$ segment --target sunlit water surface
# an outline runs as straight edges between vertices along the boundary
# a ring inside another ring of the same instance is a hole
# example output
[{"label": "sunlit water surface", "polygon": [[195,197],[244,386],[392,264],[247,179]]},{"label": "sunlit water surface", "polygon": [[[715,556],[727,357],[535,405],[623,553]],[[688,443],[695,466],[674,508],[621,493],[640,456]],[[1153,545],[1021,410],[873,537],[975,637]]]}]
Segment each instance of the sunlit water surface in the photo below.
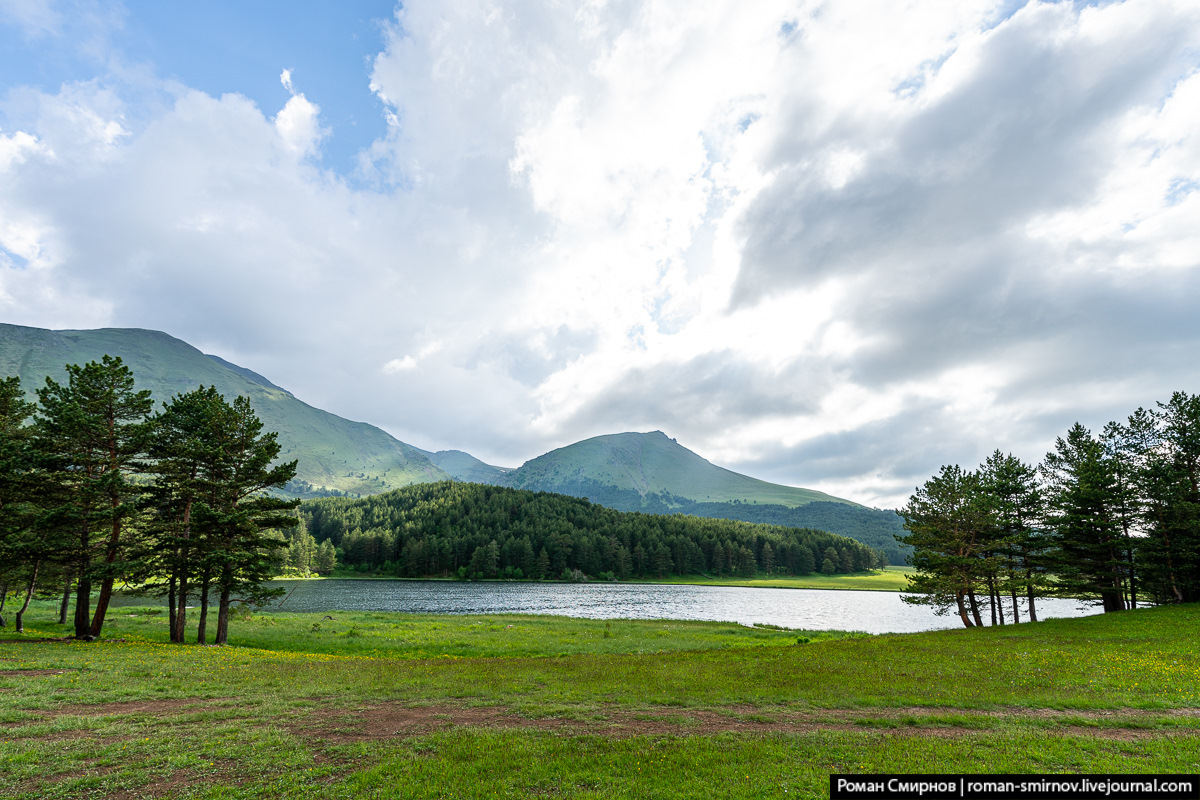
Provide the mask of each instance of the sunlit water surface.
[{"label": "sunlit water surface", "polygon": [[[562,584],[380,580],[325,580],[321,581],[279,581],[288,594],[271,608],[294,612],[365,611],[454,614],[529,613],[601,619],[622,618],[722,621],[810,630],[849,630],[873,633],[896,633],[962,627],[957,615],[937,616],[927,607],[905,604],[895,592],[603,583]],[[1082,616],[1099,612],[1097,607],[1082,608],[1079,601],[1047,598],[1037,601],[1038,618]],[[1028,620],[1022,608],[1022,621]]]}]

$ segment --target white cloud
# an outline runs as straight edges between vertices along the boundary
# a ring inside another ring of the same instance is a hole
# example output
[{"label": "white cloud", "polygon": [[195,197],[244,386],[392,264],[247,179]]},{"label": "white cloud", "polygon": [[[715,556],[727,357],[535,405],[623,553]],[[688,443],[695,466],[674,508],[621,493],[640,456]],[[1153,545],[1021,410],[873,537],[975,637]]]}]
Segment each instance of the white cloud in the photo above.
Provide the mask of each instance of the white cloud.
[{"label": "white cloud", "polygon": [[1074,414],[1096,424],[1200,381],[1192,356],[1200,331],[1188,301],[1198,291],[1196,217],[1200,194],[1199,22],[1192,3],[1136,0],[1080,8],[1071,3],[930,2],[623,2],[549,6],[524,0],[413,0],[397,11],[370,77],[390,124],[352,181],[319,167],[327,129],[288,68],[279,75],[291,98],[275,112],[233,93],[218,97],[162,83],[163,108],[125,107],[136,94],[111,76],[46,92],[8,87],[0,148],[0,306],[7,320],[64,327],[110,324],[161,328],[265,374],[316,405],[383,425],[419,447],[460,447],[497,463],[518,463],[550,447],[617,429],[664,429],[711,459],[763,476],[881,504],[897,503],[944,461],[974,462],[999,446],[1036,459]]},{"label": "white cloud", "polygon": [[6,136],[0,131],[0,172],[7,170],[10,166],[24,163],[30,155],[45,151],[36,137],[23,131],[18,131],[10,136]]},{"label": "white cloud", "polygon": [[384,364],[382,369],[384,373],[394,374],[416,369],[418,365],[417,360],[410,355],[407,355],[402,358],[397,359],[393,359]]},{"label": "white cloud", "polygon": [[38,38],[58,33],[63,25],[64,19],[62,14],[50,0],[0,0],[0,19],[6,18],[20,25],[30,37]]},{"label": "white cloud", "polygon": [[275,126],[281,139],[288,150],[298,155],[307,155],[313,153],[324,135],[319,123],[319,108],[305,98],[304,94],[297,94],[292,96],[275,118]]}]

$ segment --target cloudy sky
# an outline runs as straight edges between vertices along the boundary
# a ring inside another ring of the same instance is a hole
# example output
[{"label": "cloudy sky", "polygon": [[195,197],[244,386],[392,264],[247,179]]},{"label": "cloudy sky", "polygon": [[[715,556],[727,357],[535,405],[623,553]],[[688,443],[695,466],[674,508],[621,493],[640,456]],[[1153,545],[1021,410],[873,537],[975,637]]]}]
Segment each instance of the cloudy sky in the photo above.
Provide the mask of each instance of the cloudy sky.
[{"label": "cloudy sky", "polygon": [[1075,419],[1095,428],[1179,391],[1200,392],[1200,9],[1194,0],[1102,2],[695,0],[478,0],[213,2],[0,0],[0,321],[57,329],[113,326],[159,329],[264,374],[314,405],[379,426],[423,449],[462,448],[492,463],[514,466],[549,449],[601,433],[660,429],[716,463],[780,483],[812,487],[882,508],[899,504],[943,463],[977,464],[996,447],[1036,462]]}]

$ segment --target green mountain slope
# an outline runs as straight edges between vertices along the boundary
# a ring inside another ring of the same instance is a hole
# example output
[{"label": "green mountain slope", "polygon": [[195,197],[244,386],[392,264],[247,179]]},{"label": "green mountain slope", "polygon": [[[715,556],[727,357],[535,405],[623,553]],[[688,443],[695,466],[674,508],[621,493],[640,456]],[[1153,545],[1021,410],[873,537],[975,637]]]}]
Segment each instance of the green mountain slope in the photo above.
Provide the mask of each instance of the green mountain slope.
[{"label": "green mountain slope", "polygon": [[506,475],[514,470],[513,468],[497,467],[486,463],[463,451],[457,450],[448,450],[433,452],[420,450],[429,460],[456,480],[465,482],[496,485],[503,485]]},{"label": "green mountain slope", "polygon": [[900,520],[893,511],[869,508],[817,491],[768,483],[714,465],[659,431],[651,433],[626,433],[596,437],[562,448],[529,461],[518,469],[491,482],[528,490],[553,492],[586,498],[591,502],[620,511],[637,511],[654,514],[685,514],[703,517],[824,530],[853,539],[885,553],[891,563],[903,563],[908,551],[896,543],[894,536],[903,532]]},{"label": "green mountain slope", "polygon": [[397,440],[379,428],[364,423],[353,422],[308,405],[256,373],[202,352],[182,341],[161,332],[138,329],[113,329],[52,331],[0,323],[0,375],[19,375],[27,392],[44,385],[46,375],[61,383],[66,380],[64,365],[98,360],[105,355],[120,356],[135,376],[138,388],[150,389],[157,404],[202,385],[213,385],[228,398],[245,394],[268,430],[278,431],[282,459],[299,461],[297,478],[291,488],[298,495],[317,494],[330,490],[356,494],[372,494],[416,483],[443,480],[450,477],[415,448]]},{"label": "green mountain slope", "polygon": [[553,451],[527,462],[508,476],[503,484],[517,488],[585,496],[587,489],[599,486],[626,492],[636,492],[639,496],[668,495],[698,502],[721,503],[732,502],[780,505],[793,508],[817,501],[855,504],[818,491],[769,483],[716,466],[659,431],[649,433],[626,433],[598,436]]}]

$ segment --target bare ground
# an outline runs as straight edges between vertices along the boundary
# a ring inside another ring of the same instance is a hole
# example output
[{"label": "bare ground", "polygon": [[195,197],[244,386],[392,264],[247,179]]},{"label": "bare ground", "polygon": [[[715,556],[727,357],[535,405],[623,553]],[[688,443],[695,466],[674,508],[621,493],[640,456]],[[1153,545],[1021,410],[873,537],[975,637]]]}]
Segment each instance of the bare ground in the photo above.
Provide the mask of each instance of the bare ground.
[{"label": "bare ground", "polygon": [[[415,704],[388,702],[359,707],[340,706],[333,698],[312,698],[312,705],[255,723],[281,726],[306,743],[317,766],[344,761],[336,746],[357,743],[380,743],[459,728],[494,730],[535,730],[569,736],[590,735],[611,737],[708,735],[729,732],[760,734],[842,731],[874,732],[881,736],[955,738],[986,732],[998,723],[1030,721],[1060,735],[1135,742],[1159,736],[1200,736],[1200,709],[1117,709],[1097,711],[1011,708],[978,710],[924,708],[804,709],[776,709],[739,705],[700,709],[651,706],[643,708],[611,707],[577,712],[570,716],[529,717],[510,707],[476,707],[455,703]],[[136,701],[27,710],[36,719],[150,716],[166,722],[202,710],[242,710],[239,699],[226,697]],[[236,786],[246,779],[234,763],[199,772],[184,768],[159,777],[151,785],[112,793],[113,800],[172,797],[213,781]],[[96,763],[16,788],[36,791],[75,777],[102,777],[112,770]],[[122,737],[98,737],[90,731],[65,730],[39,736],[63,742],[83,737],[108,742]],[[55,674],[57,670],[15,670],[8,673],[26,675]],[[245,709],[249,717],[263,714],[257,709]]]},{"label": "bare ground", "polygon": [[[759,733],[793,733],[817,731],[860,731],[871,729],[900,735],[950,738],[967,735],[1003,722],[1035,721],[1068,734],[1082,734],[1104,739],[1137,740],[1159,735],[1161,723],[1200,718],[1200,708],[1156,709],[1069,710],[1012,708],[985,710],[922,708],[812,709],[762,709],[751,706],[732,706],[704,709],[653,707],[638,709],[612,707],[568,716],[527,716],[509,707],[475,707],[458,704],[411,704],[392,702],[352,708],[318,700],[306,710],[290,712],[278,722],[295,735],[315,743],[332,744],[375,741],[414,736],[453,728],[542,730],[568,735],[597,735],[617,737],[648,735],[707,735],[726,732]],[[36,713],[44,717],[138,715],[169,717],[206,708],[238,708],[236,698],[196,698],[63,706]],[[1196,736],[1200,727],[1185,724],[1172,732]],[[33,674],[57,672],[33,670]]]}]

